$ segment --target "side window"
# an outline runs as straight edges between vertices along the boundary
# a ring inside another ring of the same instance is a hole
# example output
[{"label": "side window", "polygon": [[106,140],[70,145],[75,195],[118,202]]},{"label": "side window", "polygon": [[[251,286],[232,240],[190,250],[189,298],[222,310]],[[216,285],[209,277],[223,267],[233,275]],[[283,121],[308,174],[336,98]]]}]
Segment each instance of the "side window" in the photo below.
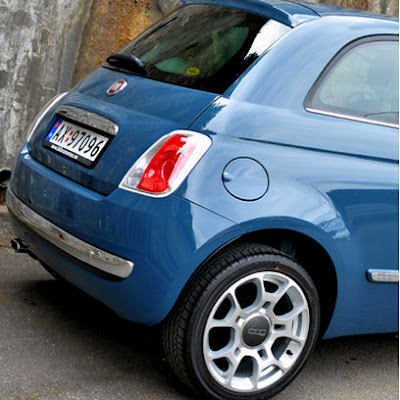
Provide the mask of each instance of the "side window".
[{"label": "side window", "polygon": [[399,63],[398,42],[390,39],[371,39],[367,41],[363,40],[346,48],[336,56],[318,80],[306,99],[306,110],[313,112],[317,112],[350,118],[366,120],[371,122],[392,125],[398,125],[399,121]]}]

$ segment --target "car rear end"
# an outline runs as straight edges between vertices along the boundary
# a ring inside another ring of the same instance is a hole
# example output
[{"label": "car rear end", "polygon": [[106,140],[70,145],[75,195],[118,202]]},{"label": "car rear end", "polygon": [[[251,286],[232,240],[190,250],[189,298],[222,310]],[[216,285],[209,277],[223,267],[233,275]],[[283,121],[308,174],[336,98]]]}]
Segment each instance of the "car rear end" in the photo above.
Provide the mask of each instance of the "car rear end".
[{"label": "car rear end", "polygon": [[[33,122],[28,138],[17,159],[7,197],[7,202],[19,241],[16,246],[30,252],[53,271],[109,306],[119,314],[133,321],[151,325],[159,322],[166,316],[193,271],[214,251],[231,239],[241,234],[240,228],[228,219],[174,194],[174,190],[185,183],[186,178],[212,144],[212,138],[189,130],[191,123],[263,54],[276,41],[290,30],[290,22],[283,23],[262,14],[258,7],[255,13],[244,9],[244,1],[241,9],[203,4],[183,6],[140,36],[69,92],[54,99]],[[272,14],[280,15],[283,22],[288,14],[268,6]],[[200,220],[202,228],[196,229]]]}]

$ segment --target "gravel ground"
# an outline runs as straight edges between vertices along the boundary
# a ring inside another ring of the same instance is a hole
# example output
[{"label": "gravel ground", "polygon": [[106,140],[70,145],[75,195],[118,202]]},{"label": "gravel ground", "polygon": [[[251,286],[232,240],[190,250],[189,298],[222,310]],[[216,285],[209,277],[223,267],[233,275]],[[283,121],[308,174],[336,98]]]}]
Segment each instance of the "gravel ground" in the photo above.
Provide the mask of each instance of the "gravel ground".
[{"label": "gravel ground", "polygon": [[[135,325],[119,318],[101,304],[82,293],[53,279],[39,264],[28,256],[14,254],[8,247],[11,231],[4,205],[0,207],[0,400],[23,400],[27,399],[60,400],[72,399],[87,400],[122,400],[191,399],[191,394],[174,379],[163,357],[159,331]],[[396,335],[374,335],[362,337],[350,337],[320,342],[308,363],[294,383],[274,400],[398,400],[398,339]]]}]

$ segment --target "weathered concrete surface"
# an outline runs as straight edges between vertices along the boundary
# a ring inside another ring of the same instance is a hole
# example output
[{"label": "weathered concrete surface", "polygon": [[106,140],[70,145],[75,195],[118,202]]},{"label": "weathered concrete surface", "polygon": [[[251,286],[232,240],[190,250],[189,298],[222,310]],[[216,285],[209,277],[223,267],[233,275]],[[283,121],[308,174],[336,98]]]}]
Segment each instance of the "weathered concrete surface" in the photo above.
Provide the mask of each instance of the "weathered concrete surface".
[{"label": "weathered concrete surface", "polygon": [[[173,376],[163,356],[160,336],[158,330],[137,326],[119,318],[102,305],[80,292],[53,279],[39,264],[28,256],[15,254],[7,246],[12,235],[4,207],[0,207],[0,400],[26,400],[30,399],[51,400],[129,400],[188,400],[194,397]],[[291,386],[273,400],[398,400],[398,340],[395,335],[375,335],[371,336],[342,338],[319,343],[311,359]]]},{"label": "weathered concrete surface", "polygon": [[347,8],[357,9],[369,11],[374,13],[390,15],[393,16],[398,17],[399,11],[399,4],[398,0],[322,0],[318,1],[314,0],[309,0],[309,1],[325,3],[325,4],[336,5]]},{"label": "weathered concrete surface", "polygon": [[83,29],[87,21],[92,0],[30,0],[0,0],[0,155],[0,166],[10,166],[18,148],[23,143],[28,127],[40,108],[52,97],[59,92],[65,91],[70,85],[76,55],[79,48]]}]

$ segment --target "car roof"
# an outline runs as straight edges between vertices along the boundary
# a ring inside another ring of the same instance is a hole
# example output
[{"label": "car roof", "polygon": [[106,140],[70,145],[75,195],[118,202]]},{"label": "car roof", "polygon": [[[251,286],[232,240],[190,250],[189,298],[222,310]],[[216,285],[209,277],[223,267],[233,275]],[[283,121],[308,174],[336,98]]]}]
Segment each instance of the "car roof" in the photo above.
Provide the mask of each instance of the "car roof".
[{"label": "car roof", "polygon": [[364,17],[375,19],[397,21],[397,19],[382,15],[369,13],[359,10],[352,10],[339,7],[316,3],[303,2],[291,0],[181,0],[179,5],[198,4],[204,4],[226,6],[241,9],[267,17],[274,19],[288,26],[294,27],[307,21],[329,15],[357,17]]},{"label": "car roof", "polygon": [[[345,8],[337,6],[329,5],[321,3],[314,3],[303,1],[296,1],[296,3],[312,10],[320,16],[335,15],[339,16],[364,17],[376,19],[382,19],[387,20],[398,21],[398,19],[387,15],[380,14],[376,14],[362,10]],[[286,1],[292,1],[288,0]]]}]

